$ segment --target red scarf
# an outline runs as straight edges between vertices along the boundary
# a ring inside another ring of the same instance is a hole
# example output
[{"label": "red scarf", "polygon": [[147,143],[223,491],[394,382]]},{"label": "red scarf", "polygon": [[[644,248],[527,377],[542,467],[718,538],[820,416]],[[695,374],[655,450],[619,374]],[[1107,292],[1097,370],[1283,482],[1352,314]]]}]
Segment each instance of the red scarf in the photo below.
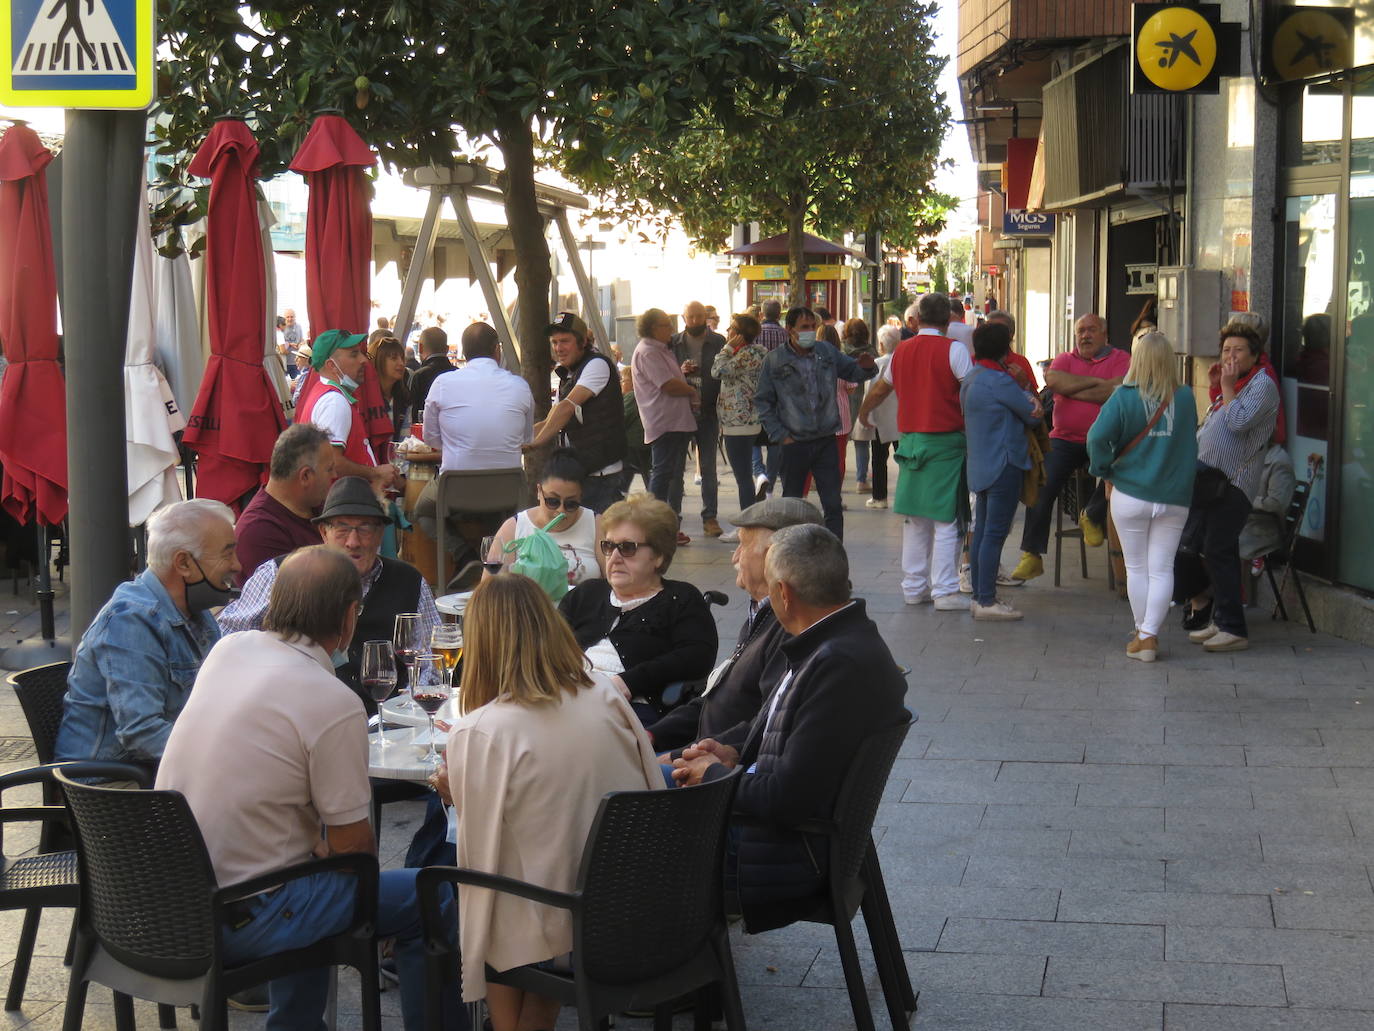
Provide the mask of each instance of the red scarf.
[{"label": "red scarf", "polygon": [[[1279,403],[1273,435],[1275,442],[1281,444],[1286,443],[1286,422],[1282,398],[1280,378],[1267,353],[1261,353],[1255,365],[1243,376],[1238,379],[1235,385],[1236,394],[1240,394],[1256,373],[1262,371],[1267,374],[1280,389]],[[1211,404],[1214,408],[1223,396],[1221,385],[1221,363],[1212,364],[1209,370],[1209,382],[1208,393]]]}]

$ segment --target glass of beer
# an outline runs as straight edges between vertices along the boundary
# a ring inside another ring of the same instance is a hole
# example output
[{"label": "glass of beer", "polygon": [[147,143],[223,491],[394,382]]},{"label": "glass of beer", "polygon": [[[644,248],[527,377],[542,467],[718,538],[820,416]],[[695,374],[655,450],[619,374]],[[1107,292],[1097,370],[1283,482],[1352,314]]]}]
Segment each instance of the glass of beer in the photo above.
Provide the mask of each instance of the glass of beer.
[{"label": "glass of beer", "polygon": [[462,657],[463,643],[461,627],[457,624],[441,623],[433,629],[430,644],[432,653],[442,659],[445,682],[451,690],[455,670]]}]

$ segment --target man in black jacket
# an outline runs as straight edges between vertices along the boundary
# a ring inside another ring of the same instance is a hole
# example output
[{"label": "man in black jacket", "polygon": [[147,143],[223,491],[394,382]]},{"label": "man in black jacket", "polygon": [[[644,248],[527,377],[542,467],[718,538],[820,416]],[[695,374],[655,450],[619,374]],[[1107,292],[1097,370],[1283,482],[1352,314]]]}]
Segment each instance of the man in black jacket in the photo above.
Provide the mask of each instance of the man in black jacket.
[{"label": "man in black jacket", "polygon": [[454,371],[455,367],[448,357],[448,340],[446,332],[435,325],[422,330],[418,337],[419,350],[424,359],[410,378],[411,422],[422,422],[425,402],[436,378],[440,375]]},{"label": "man in black jacket", "polygon": [[792,829],[810,819],[829,817],[848,765],[866,738],[903,720],[904,680],[876,626],[866,615],[863,601],[850,598],[847,560],[841,542],[824,527],[801,525],[777,531],[765,560],[770,602],[782,627],[794,636],[779,647],[786,667],[763,707],[744,733],[729,732],[724,739],[702,739],[675,761],[678,783],[690,784],[722,776],[734,765],[744,768],[735,799],[735,812],[745,820],[731,830],[734,847],[727,859],[727,880],[736,882],[747,930],[752,934],[789,923],[804,911],[825,882],[827,855],[824,841]]},{"label": "man in black jacket", "polygon": [[687,382],[698,391],[701,404],[696,412],[697,426],[695,440],[701,485],[703,531],[707,537],[720,537],[722,532],[717,517],[718,478],[717,473],[717,454],[719,431],[717,404],[721,381],[712,374],[712,363],[726,342],[724,336],[708,329],[706,307],[699,302],[693,301],[686,305],[683,314],[684,330],[672,337],[671,346]]},{"label": "man in black jacket", "polygon": [[720,738],[742,723],[746,729],[761,708],[763,698],[776,681],[777,673],[768,678],[765,674],[788,635],[775,616],[770,603],[764,562],[775,532],[794,525],[823,525],[823,516],[815,506],[799,498],[768,498],[745,509],[733,522],[740,532],[740,540],[733,557],[738,586],[750,594],[749,613],[742,627],[733,654],[710,673],[704,693],[688,703],[673,709],[647,729],[657,752],[676,750],[702,738]]}]

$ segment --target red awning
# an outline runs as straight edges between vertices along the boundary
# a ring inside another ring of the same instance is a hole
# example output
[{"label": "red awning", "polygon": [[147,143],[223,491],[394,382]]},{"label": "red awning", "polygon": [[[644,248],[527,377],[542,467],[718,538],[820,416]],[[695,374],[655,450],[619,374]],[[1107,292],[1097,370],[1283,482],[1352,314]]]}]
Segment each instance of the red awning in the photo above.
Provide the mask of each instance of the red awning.
[{"label": "red awning", "polygon": [[234,504],[266,479],[273,444],[286,423],[278,396],[263,363],[265,340],[264,256],[258,218],[255,180],[258,145],[245,123],[237,120],[218,121],[188,167],[191,174],[212,179],[207,217],[206,282],[211,355],[183,440],[198,453],[197,495]]},{"label": "red awning", "polygon": [[[330,328],[354,333],[369,332],[372,243],[370,191],[364,170],[375,165],[375,156],[343,117],[331,113],[317,117],[289,167],[305,177],[309,185],[305,250],[307,301],[310,324],[316,335]],[[364,423],[378,461],[384,463],[394,427],[386,412],[377,377],[369,363],[359,378],[358,402],[363,406]]]},{"label": "red awning", "polygon": [[21,523],[37,519],[48,526],[60,523],[67,513],[67,457],[65,383],[59,360],[56,280],[45,169],[54,157],[27,126],[15,124],[0,139],[0,338],[8,364],[0,391],[0,458],[4,471],[0,502]]}]

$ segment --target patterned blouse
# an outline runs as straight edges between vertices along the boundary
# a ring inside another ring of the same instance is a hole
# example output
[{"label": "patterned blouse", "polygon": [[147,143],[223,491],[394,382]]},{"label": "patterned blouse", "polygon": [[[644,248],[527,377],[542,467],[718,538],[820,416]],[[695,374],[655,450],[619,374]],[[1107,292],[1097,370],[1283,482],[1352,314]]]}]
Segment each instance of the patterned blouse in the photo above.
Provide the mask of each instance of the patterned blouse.
[{"label": "patterned blouse", "polygon": [[749,428],[751,432],[758,432],[759,422],[754,402],[760,371],[767,353],[761,345],[755,342],[737,350],[731,346],[723,347],[714,360],[710,374],[722,381],[716,409],[721,427],[728,434],[731,428],[738,430]]}]

